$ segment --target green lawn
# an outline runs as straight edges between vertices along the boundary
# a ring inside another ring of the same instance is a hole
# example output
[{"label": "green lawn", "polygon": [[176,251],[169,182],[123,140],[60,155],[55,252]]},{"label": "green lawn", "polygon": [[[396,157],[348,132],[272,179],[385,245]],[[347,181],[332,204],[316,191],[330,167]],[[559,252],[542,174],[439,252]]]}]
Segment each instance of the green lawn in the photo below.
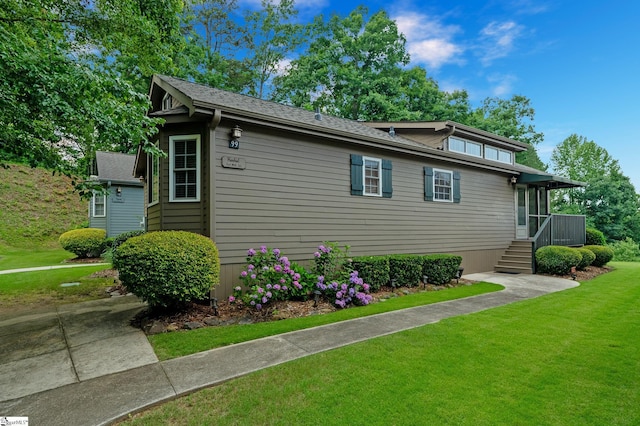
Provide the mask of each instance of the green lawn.
[{"label": "green lawn", "polygon": [[159,406],[126,423],[133,425],[215,425],[242,424],[286,425],[297,424],[348,425],[439,424],[470,425],[638,425],[640,419],[640,264],[615,263],[616,270],[573,289],[469,315],[449,319],[433,324],[311,356],[258,372]]},{"label": "green lawn", "polygon": [[159,334],[148,337],[159,359],[164,360],[203,351],[214,348],[284,333],[318,326],[370,315],[466,297],[500,290],[504,287],[494,284],[478,283],[471,286],[458,287],[436,292],[425,292],[408,295],[365,306],[346,309],[337,311],[327,314],[269,322],[243,325],[235,325],[220,327],[210,327],[194,330]]},{"label": "green lawn", "polygon": [[56,249],[38,248],[29,249],[4,246],[0,245],[0,270],[56,265],[61,263],[65,260],[76,257],[74,254],[60,248]]},{"label": "green lawn", "polygon": [[[113,284],[113,279],[103,278],[88,278],[92,273],[108,268],[109,266],[95,266],[88,266],[40,271],[4,274],[0,274],[0,309],[11,309],[17,306],[23,307],[36,303],[40,304],[47,303],[67,303],[106,297],[105,288]],[[61,283],[80,282],[79,286],[61,287]]]}]

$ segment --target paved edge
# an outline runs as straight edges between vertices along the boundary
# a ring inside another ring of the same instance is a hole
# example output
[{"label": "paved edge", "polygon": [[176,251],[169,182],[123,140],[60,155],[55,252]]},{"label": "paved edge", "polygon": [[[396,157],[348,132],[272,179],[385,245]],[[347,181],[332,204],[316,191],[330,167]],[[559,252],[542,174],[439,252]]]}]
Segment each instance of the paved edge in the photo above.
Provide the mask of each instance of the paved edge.
[{"label": "paved edge", "polygon": [[63,425],[108,425],[155,405],[249,374],[255,371],[321,352],[437,322],[445,318],[473,313],[579,286],[578,282],[565,279],[535,275],[521,276],[490,273],[465,275],[470,280],[491,282],[505,286],[504,290],[465,298],[375,315],[278,335],[206,351],[88,380],[1,403],[0,410],[1,415],[28,416],[34,424]]}]

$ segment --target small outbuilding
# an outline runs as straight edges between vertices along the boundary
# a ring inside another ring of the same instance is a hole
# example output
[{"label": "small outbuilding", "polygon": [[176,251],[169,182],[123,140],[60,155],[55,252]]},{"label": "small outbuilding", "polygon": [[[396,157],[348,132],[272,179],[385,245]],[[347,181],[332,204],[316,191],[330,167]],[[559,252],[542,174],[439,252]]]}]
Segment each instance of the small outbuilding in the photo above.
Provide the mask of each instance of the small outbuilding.
[{"label": "small outbuilding", "polygon": [[96,155],[93,178],[106,188],[106,194],[95,193],[89,203],[88,215],[90,227],[95,228],[105,229],[108,237],[113,237],[128,231],[145,230],[144,197],[144,183],[132,175],[136,156],[127,154],[97,151]]}]

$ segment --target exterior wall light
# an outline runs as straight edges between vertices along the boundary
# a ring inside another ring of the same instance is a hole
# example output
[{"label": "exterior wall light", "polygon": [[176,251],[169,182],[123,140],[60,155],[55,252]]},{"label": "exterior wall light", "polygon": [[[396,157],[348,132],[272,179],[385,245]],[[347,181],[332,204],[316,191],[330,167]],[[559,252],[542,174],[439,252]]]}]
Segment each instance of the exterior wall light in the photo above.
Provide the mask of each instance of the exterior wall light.
[{"label": "exterior wall light", "polygon": [[242,129],[237,125],[235,125],[231,130],[231,139],[229,142],[229,148],[235,149],[239,149],[239,139],[241,138],[242,134]]},{"label": "exterior wall light", "polygon": [[517,178],[516,176],[512,176],[510,179],[510,181],[511,185],[515,185],[517,182]]}]

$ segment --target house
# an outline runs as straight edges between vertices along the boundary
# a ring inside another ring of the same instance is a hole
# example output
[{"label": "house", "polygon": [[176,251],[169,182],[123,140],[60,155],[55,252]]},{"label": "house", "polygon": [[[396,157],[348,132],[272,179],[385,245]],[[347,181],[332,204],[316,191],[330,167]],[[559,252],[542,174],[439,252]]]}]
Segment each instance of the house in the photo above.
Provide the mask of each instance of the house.
[{"label": "house", "polygon": [[218,247],[221,264],[221,284],[215,292],[220,296],[229,295],[246,260],[247,249],[265,245],[278,248],[293,261],[307,261],[322,241],[335,241],[349,246],[353,256],[398,253],[454,253],[462,256],[465,272],[491,271],[519,238],[529,246],[524,272],[531,272],[531,236],[538,233],[549,216],[548,190],[580,184],[516,164],[514,154],[527,148],[523,143],[452,122],[408,123],[364,123],[333,117],[204,86],[171,77],[155,75],[150,87],[151,115],[166,120],[157,133],[156,145],[169,155],[165,158],[148,156],[140,149],[135,166],[135,175],[144,177],[147,188],[147,223],[149,231],[175,229],[195,232],[211,237]]},{"label": "house", "polygon": [[89,227],[105,229],[108,237],[113,237],[128,231],[145,229],[144,200],[144,184],[138,178],[134,178],[133,172],[136,156],[120,153],[97,151],[92,178],[96,180],[107,189],[105,194],[95,193],[89,203]]}]

